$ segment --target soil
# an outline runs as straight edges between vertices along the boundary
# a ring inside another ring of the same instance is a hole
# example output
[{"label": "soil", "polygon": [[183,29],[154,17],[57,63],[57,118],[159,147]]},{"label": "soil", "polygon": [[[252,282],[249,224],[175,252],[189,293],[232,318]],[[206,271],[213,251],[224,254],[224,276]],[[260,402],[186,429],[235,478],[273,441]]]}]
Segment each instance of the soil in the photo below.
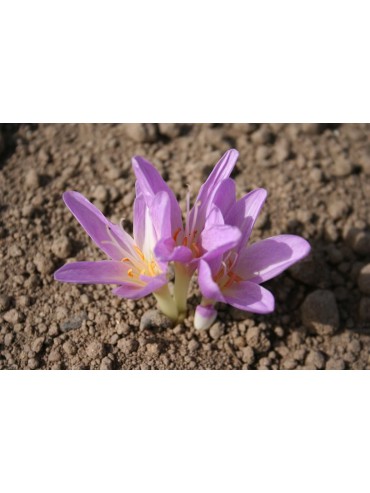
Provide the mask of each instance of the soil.
[{"label": "soil", "polygon": [[[192,125],[168,124],[62,124],[22,125],[2,124],[0,130],[0,369],[370,369],[370,124],[196,124]],[[239,197],[256,187],[265,187],[270,194],[253,233],[252,241],[283,233],[299,234],[311,242],[312,252],[309,257],[265,285],[276,297],[276,310],[272,315],[258,316],[220,305],[218,319],[210,329],[200,332],[193,329],[193,311],[200,297],[195,281],[191,291],[189,315],[182,324],[173,327],[155,311],[154,299],[150,297],[137,301],[127,301],[112,295],[110,286],[62,284],[53,280],[53,272],[68,260],[97,260],[105,257],[84,232],[63,203],[62,193],[73,188],[93,201],[114,223],[125,217],[127,228],[131,228],[134,180],[130,159],[135,154],[141,154],[154,164],[175,192],[184,207],[188,184],[193,200],[200,186],[223,152],[233,146],[241,155],[234,173]]]}]

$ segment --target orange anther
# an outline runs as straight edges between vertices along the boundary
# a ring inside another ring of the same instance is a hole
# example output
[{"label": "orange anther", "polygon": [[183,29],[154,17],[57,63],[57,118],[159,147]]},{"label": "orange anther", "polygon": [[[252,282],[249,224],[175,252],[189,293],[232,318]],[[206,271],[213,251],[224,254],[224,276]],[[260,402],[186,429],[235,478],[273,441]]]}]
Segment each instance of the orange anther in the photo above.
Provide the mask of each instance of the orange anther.
[{"label": "orange anther", "polygon": [[176,242],[177,240],[177,238],[181,230],[181,228],[178,228],[175,232],[173,236],[174,241]]},{"label": "orange anther", "polygon": [[133,278],[134,277],[133,270],[134,269],[129,269],[127,273],[129,277]]}]

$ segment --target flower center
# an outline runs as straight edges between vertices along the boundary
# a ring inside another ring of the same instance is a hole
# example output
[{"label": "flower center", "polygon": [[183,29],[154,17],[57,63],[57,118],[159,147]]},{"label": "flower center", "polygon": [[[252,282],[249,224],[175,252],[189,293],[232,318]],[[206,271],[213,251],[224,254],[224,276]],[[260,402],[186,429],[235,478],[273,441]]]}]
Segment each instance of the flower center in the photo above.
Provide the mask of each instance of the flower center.
[{"label": "flower center", "polygon": [[129,277],[136,281],[140,281],[140,275],[144,275],[154,277],[161,273],[160,269],[153,257],[147,259],[140,248],[135,245],[133,248],[136,254],[130,257],[123,257],[120,261],[130,265],[131,266],[127,273]]},{"label": "flower center", "polygon": [[221,263],[221,267],[217,273],[214,277],[214,281],[217,282],[221,289],[227,289],[235,283],[238,283],[244,280],[240,276],[233,271],[235,265],[238,257],[238,255],[235,251],[231,251]]}]

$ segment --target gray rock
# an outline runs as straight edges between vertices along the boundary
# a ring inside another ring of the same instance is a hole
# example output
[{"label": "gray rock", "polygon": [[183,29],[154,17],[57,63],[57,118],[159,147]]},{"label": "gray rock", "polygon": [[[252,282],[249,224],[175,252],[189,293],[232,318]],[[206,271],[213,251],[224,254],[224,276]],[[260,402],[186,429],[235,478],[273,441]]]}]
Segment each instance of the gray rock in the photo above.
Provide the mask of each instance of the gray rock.
[{"label": "gray rock", "polygon": [[72,246],[70,241],[68,237],[64,236],[55,240],[52,245],[51,249],[55,256],[61,259],[66,259],[71,256],[72,252]]},{"label": "gray rock", "polygon": [[359,273],[357,283],[358,281],[358,286],[361,292],[365,294],[370,295],[370,263],[362,267]]},{"label": "gray rock", "polygon": [[63,323],[60,327],[61,331],[66,332],[70,330],[75,330],[80,328],[83,322],[83,321],[87,320],[87,316],[86,312],[80,312],[79,314],[71,318]]},{"label": "gray rock", "polygon": [[305,327],[316,334],[323,335],[330,335],[335,333],[339,327],[339,314],[335,296],[331,291],[325,290],[316,290],[308,295],[302,305],[302,321]]},{"label": "gray rock", "polygon": [[143,330],[148,329],[146,330],[166,329],[172,327],[173,325],[172,321],[162,313],[155,309],[152,309],[145,312],[141,318],[140,323],[140,329]]}]

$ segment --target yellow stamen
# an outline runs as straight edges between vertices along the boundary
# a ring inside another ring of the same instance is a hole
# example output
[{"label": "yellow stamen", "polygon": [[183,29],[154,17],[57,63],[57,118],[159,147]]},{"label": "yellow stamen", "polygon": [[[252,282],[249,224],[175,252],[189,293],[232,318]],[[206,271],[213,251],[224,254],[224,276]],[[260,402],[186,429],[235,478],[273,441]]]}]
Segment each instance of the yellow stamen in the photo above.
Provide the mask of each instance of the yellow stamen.
[{"label": "yellow stamen", "polygon": [[129,269],[127,273],[129,277],[133,278],[134,276],[133,269]]},{"label": "yellow stamen", "polygon": [[137,253],[141,259],[142,260],[144,261],[145,259],[143,252],[135,245],[134,248]]}]

